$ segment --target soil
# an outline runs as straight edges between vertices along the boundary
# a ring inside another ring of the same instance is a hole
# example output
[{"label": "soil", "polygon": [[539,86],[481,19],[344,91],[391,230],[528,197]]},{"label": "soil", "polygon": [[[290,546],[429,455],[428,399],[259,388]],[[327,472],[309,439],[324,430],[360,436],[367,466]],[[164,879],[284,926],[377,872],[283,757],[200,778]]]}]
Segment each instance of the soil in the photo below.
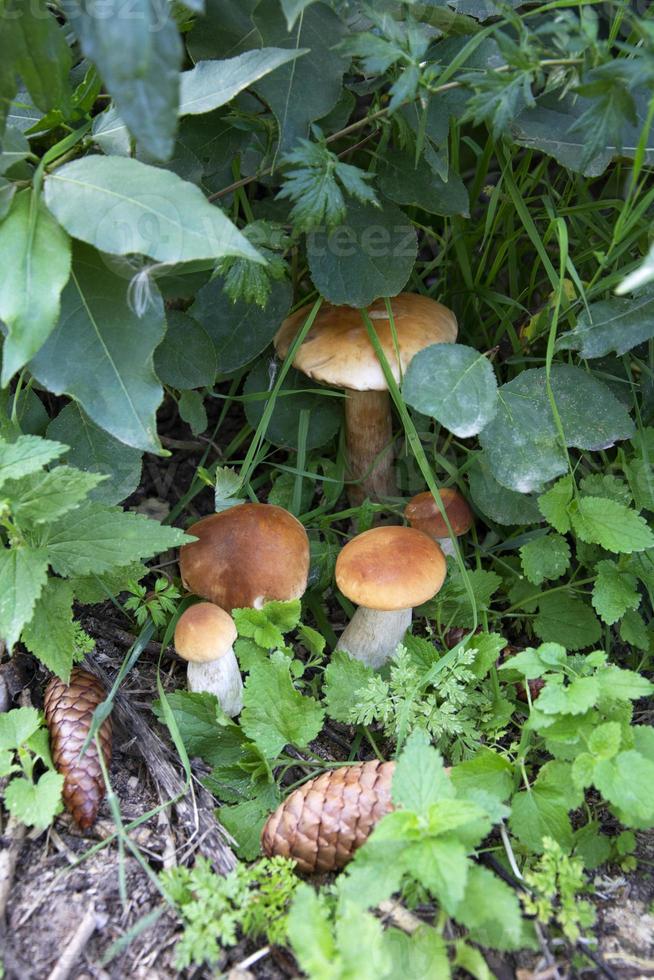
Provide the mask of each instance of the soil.
[{"label": "soil", "polygon": [[[296,965],[285,951],[273,949],[245,971],[235,969],[259,950],[256,944],[244,942],[226,952],[216,970],[175,971],[173,950],[180,929],[174,915],[167,911],[154,884],[132,852],[121,852],[116,842],[109,803],[105,799],[96,826],[84,836],[64,813],[47,833],[31,832],[18,848],[18,859],[6,909],[7,926],[0,930],[0,962],[10,980],[61,980],[65,978],[108,980],[162,980],[182,976],[197,980],[225,974],[233,980],[250,976],[270,980],[299,976]],[[633,978],[654,977],[654,832],[638,834],[639,869],[627,875],[614,868],[596,877],[598,921],[593,935],[597,936],[600,967],[572,955],[574,951],[545,935],[543,955],[510,957],[488,953],[488,964],[500,980],[545,980],[576,976]],[[199,765],[193,789],[194,800],[185,817],[173,806],[163,808],[129,833],[140,855],[154,873],[177,863],[189,863],[197,853],[208,853],[220,863],[228,853],[218,836],[207,836],[205,827],[215,827],[215,801],[201,788]],[[167,459],[145,456],[142,486],[126,504],[161,518],[187,491],[208,444],[215,460],[217,443],[194,438],[166,405],[160,420],[165,443],[174,455]],[[170,786],[163,781],[149,749],[127,724],[117,724],[110,774],[123,824],[149,813],[171,797]],[[184,775],[166,736],[150,709],[156,690],[158,649],[150,644],[121,687],[125,716],[139,717],[152,733],[163,761],[181,782]],[[129,627],[111,603],[80,610],[84,627],[98,642],[92,661],[112,681],[130,644]],[[48,674],[31,661],[23,697],[40,707]],[[169,650],[163,657],[161,676],[167,691],[185,686],[183,667]],[[237,407],[227,415],[217,438],[220,445],[227,445],[244,423]],[[185,516],[192,519],[212,511],[211,491],[203,489],[187,506]],[[84,922],[89,933],[74,961],[65,968],[65,957],[72,951],[74,935]],[[335,731],[336,742],[326,739],[314,748],[326,758],[343,758]],[[11,847],[11,828],[0,817],[0,847]],[[173,555],[161,558],[158,568],[175,571]],[[223,403],[217,399],[207,407],[215,420]],[[162,911],[155,923],[146,918],[158,910]]]}]

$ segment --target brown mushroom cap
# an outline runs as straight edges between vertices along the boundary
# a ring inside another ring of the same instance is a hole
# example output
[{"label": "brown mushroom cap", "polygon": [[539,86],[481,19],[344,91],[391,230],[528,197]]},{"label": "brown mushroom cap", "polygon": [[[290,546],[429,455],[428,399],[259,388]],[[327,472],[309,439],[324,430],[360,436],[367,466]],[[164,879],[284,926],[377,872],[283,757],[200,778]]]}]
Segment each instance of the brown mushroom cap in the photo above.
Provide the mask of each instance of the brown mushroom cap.
[{"label": "brown mushroom cap", "polygon": [[[405,508],[404,515],[412,527],[436,538],[449,538],[450,533],[430,491],[426,491],[415,495],[408,503]],[[439,490],[440,497],[455,536],[459,536],[466,533],[472,527],[474,520],[472,512],[464,497],[455,488],[444,488]]]},{"label": "brown mushroom cap", "polygon": [[306,589],[309,567],[309,541],[303,525],[289,512],[275,505],[244,503],[203,519],[188,529],[198,540],[180,548],[180,569],[183,582],[190,591],[227,610],[244,607],[260,608],[266,601],[275,600],[287,601],[301,597]]},{"label": "brown mushroom cap", "polygon": [[205,663],[218,660],[230,650],[237,636],[236,628],[232,617],[221,608],[208,602],[203,602],[188,607],[181,615],[176,626],[174,640],[175,648],[179,655],[188,662]]},{"label": "brown mushroom cap", "polygon": [[338,556],[335,569],[336,581],[340,591],[358,605],[377,610],[388,611],[410,608],[421,604],[434,596],[441,588],[447,569],[446,560],[438,544],[428,536],[414,529],[400,526],[380,526],[362,533],[348,542]]},{"label": "brown mushroom cap", "polygon": [[[387,390],[387,384],[360,312],[354,308],[323,303],[310,330],[295,356],[294,366],[308,376],[326,384],[352,390]],[[457,322],[453,311],[426,296],[409,293],[402,293],[390,300],[399,345],[399,363],[384,299],[378,299],[370,306],[368,311],[396,381],[398,381],[417,351],[436,343],[453,343],[457,336]],[[274,343],[279,356],[285,357],[291,344],[311,309],[310,303],[285,320],[275,336]]]}]

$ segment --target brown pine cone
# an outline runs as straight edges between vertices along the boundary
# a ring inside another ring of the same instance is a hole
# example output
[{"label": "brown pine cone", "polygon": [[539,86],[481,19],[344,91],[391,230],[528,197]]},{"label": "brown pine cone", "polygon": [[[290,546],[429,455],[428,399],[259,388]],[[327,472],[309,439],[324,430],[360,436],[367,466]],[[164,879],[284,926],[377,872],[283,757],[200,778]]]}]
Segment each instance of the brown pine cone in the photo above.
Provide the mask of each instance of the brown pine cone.
[{"label": "brown pine cone", "polygon": [[343,867],[353,856],[356,849],[364,843],[378,821],[393,809],[391,798],[391,784],[395,763],[376,760],[342,767],[326,772],[295,790],[268,819],[263,829],[261,840],[263,852],[268,856],[282,856],[295,859],[298,870],[305,873],[333,871]]},{"label": "brown pine cone", "polygon": [[[81,829],[86,830],[95,822],[105,789],[95,740],[90,743],[83,757],[78,757],[90,729],[94,710],[107,696],[101,683],[94,675],[80,668],[72,670],[69,686],[56,677],[51,678],[46,690],[44,707],[46,720],[50,733],[51,752],[56,769],[64,776],[63,798],[66,806]],[[108,767],[111,757],[112,720],[108,717],[98,731],[104,759]]]}]

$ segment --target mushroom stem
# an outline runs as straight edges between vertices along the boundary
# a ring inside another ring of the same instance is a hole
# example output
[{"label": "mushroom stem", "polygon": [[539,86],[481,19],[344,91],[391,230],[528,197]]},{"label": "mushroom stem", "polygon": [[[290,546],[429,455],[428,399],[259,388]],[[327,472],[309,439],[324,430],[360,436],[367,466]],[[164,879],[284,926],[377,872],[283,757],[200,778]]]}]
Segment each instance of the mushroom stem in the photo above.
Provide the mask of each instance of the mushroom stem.
[{"label": "mushroom stem", "polygon": [[345,651],[368,666],[375,669],[380,667],[391,659],[411,623],[412,615],[412,608],[389,611],[376,610],[359,605],[350,622],[341,635],[336,648]]},{"label": "mushroom stem", "polygon": [[193,692],[208,692],[216,696],[222,709],[226,715],[233,717],[239,714],[243,705],[242,699],[243,683],[239,667],[232,646],[228,651],[218,659],[207,662],[189,662],[187,670],[187,681],[189,690]]},{"label": "mushroom stem", "polygon": [[393,469],[394,454],[392,445],[393,433],[390,398],[388,392],[375,390],[365,391],[346,390],[345,403],[346,436],[347,442],[349,479],[358,482],[348,485],[348,496],[351,504],[356,507],[367,497],[373,500],[391,496],[396,496],[398,492]]},{"label": "mushroom stem", "polygon": [[434,539],[441,549],[444,554],[450,556],[454,556],[455,552],[452,540],[450,537],[445,537],[441,538],[434,538]]}]

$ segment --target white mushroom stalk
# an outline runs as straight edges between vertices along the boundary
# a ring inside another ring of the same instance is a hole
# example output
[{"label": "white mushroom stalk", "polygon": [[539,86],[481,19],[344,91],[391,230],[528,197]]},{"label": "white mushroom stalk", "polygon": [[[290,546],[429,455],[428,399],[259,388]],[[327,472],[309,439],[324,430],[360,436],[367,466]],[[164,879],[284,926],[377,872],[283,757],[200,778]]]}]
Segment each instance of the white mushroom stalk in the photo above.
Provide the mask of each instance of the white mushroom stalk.
[{"label": "white mushroom stalk", "polygon": [[175,632],[175,647],[180,656],[188,662],[187,681],[189,690],[196,693],[205,692],[215,696],[225,714],[232,717],[240,713],[243,705],[242,693],[243,683],[233,646],[237,633],[233,618],[221,608],[211,603],[203,602],[188,607],[179,618]]},{"label": "white mushroom stalk", "polygon": [[337,648],[344,651],[373,669],[378,669],[391,659],[404,637],[411,624],[412,616],[412,608],[388,611],[377,610],[362,606],[359,606],[339,639]]},{"label": "white mushroom stalk", "polygon": [[192,692],[207,692],[216,696],[224,713],[231,717],[238,715],[243,708],[243,683],[238,663],[233,648],[231,646],[219,659],[207,662],[189,662],[187,669],[187,679],[188,689]]}]

